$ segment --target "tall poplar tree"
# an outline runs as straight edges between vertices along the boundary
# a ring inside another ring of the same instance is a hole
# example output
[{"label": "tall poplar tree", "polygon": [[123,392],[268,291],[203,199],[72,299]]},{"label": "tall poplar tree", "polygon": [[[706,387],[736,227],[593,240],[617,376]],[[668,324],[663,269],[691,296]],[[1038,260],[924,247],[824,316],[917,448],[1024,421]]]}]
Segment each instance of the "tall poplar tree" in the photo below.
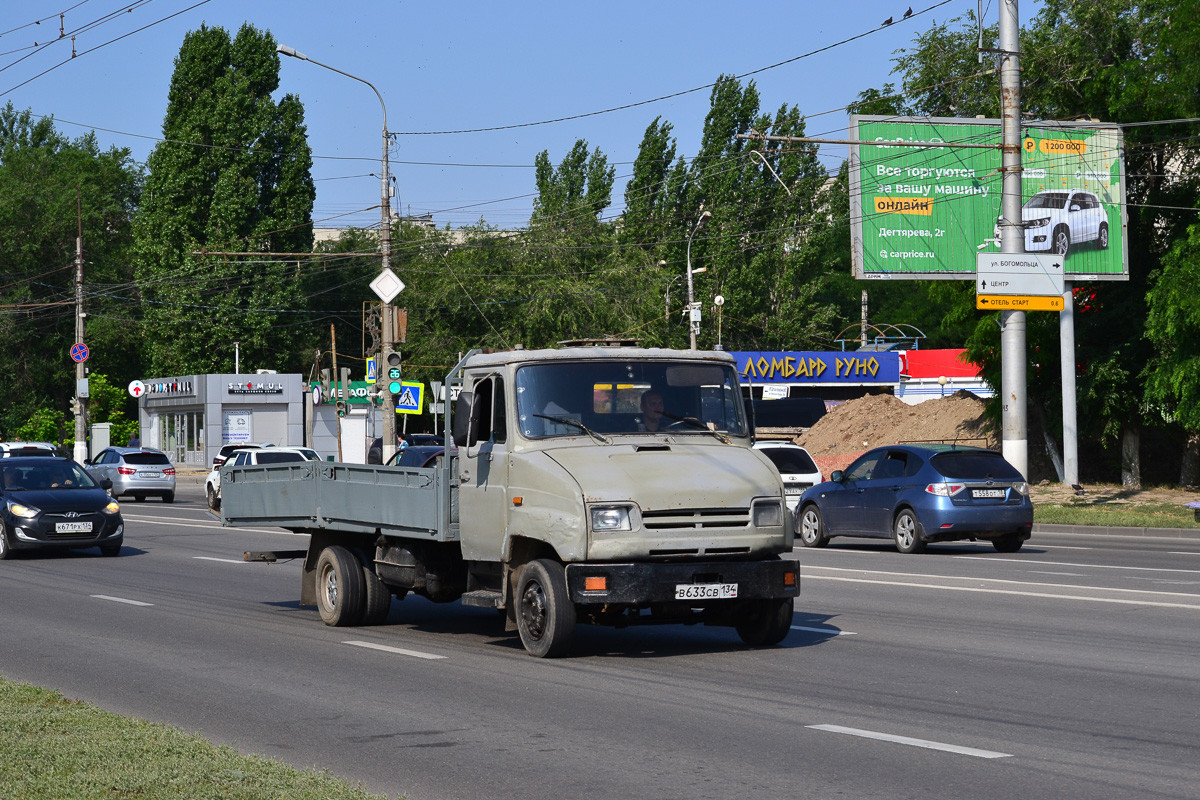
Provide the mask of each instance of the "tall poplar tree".
[{"label": "tall poplar tree", "polygon": [[145,306],[149,377],[233,370],[234,341],[239,341],[244,368],[300,369],[307,349],[296,334],[305,303],[295,262],[216,253],[308,252],[313,248],[312,211],[315,194],[302,105],[294,94],[272,99],[279,85],[279,61],[273,36],[246,23],[232,40],[226,29],[203,27],[187,34],[175,62],[161,142],[151,154],[141,212],[135,229],[138,252],[137,278]]}]

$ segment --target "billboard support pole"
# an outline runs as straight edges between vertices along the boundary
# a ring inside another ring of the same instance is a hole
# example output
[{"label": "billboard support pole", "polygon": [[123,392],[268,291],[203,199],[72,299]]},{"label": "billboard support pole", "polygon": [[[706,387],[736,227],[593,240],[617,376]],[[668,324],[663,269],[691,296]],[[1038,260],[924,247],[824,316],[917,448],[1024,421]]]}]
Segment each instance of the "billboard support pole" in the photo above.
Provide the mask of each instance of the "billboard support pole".
[{"label": "billboard support pole", "polygon": [[1064,283],[1063,308],[1059,313],[1060,353],[1063,430],[1063,483],[1070,486],[1079,485],[1077,432],[1076,385],[1075,352],[1072,285],[1069,281]]},{"label": "billboard support pole", "polygon": [[[1002,195],[1001,252],[1005,254],[1020,254],[1025,252],[1022,206],[1019,29],[1017,0],[1003,0],[1000,6],[999,27],[1002,139]],[[1028,478],[1028,446],[1026,362],[1026,311],[1003,311],[1001,315],[1002,401],[1002,451],[1005,459]]]}]

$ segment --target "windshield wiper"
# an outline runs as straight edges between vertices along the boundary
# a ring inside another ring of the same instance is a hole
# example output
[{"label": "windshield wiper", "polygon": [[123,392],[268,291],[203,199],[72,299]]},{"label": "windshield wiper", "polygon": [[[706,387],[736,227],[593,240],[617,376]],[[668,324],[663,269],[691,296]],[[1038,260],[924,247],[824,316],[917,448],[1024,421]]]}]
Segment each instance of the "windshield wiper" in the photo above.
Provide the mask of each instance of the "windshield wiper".
[{"label": "windshield wiper", "polygon": [[694,417],[686,417],[674,415],[666,412],[659,412],[664,416],[677,422],[686,424],[695,429],[711,434],[720,441],[725,444],[732,444],[730,437],[725,434],[710,427],[700,420]]},{"label": "windshield wiper", "polygon": [[611,444],[612,440],[594,431],[579,421],[571,418],[566,417],[552,416],[535,413],[531,416],[575,427],[584,432],[600,443],[605,444]]}]

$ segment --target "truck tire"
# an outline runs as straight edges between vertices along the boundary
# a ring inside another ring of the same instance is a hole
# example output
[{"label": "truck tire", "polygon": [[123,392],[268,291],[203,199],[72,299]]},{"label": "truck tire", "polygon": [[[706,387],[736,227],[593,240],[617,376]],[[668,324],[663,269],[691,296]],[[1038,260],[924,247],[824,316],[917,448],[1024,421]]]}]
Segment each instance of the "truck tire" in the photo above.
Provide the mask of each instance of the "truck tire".
[{"label": "truck tire", "polygon": [[751,646],[771,646],[780,643],[789,634],[793,615],[793,602],[791,598],[776,599],[755,601],[745,609],[742,620],[736,626],[737,633],[744,643]]},{"label": "truck tire", "polygon": [[378,625],[384,623],[390,611],[392,594],[371,568],[364,564],[362,568],[365,593],[364,611],[362,625]]},{"label": "truck tire", "polygon": [[515,594],[517,626],[522,644],[529,653],[536,657],[559,657],[569,649],[576,621],[576,610],[568,595],[564,566],[552,560],[540,559],[531,562],[519,571]]},{"label": "truck tire", "polygon": [[220,497],[215,492],[211,484],[206,487],[207,502],[210,509],[214,511],[219,511],[221,506]]},{"label": "truck tire", "polygon": [[316,569],[317,589],[316,594],[319,613],[326,625],[338,627],[355,626],[361,622],[366,608],[366,590],[363,577],[363,568],[357,557],[350,551],[340,546],[331,546],[324,549],[319,556]]}]

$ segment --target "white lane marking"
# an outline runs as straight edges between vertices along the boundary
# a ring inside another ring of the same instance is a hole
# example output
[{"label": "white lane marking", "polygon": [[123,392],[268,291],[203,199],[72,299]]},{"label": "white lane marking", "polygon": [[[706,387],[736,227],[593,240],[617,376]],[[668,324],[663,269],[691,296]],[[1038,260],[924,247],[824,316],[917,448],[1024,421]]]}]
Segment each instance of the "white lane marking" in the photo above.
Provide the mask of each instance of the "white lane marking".
[{"label": "white lane marking", "polygon": [[1169,551],[1168,554],[1179,555],[1200,556],[1200,552],[1190,551]]},{"label": "white lane marking", "polygon": [[989,759],[1012,757],[1012,754],[985,750],[920,739],[834,725],[811,725],[806,727],[816,730],[838,733],[924,748]]},{"label": "white lane marking", "polygon": [[116,597],[103,595],[91,595],[92,598],[106,600],[131,605],[145,607],[153,606],[154,604]]},{"label": "white lane marking", "polygon": [[1030,574],[1039,574],[1059,576],[1080,577],[1084,577],[1084,575],[1077,573],[1045,571],[1035,570],[1029,570]]},{"label": "white lane marking", "polygon": [[249,563],[242,559],[243,560],[221,558],[213,557],[193,556],[194,559],[199,560],[204,560],[237,564],[244,564]]},{"label": "white lane marking", "polygon": [[1043,544],[1039,541],[1032,545],[1042,549],[1058,549],[1081,550],[1092,550],[1095,548],[1082,546],[1049,545]]},{"label": "white lane marking", "polygon": [[[814,575],[810,574],[806,575],[807,580],[824,580],[914,588],[935,589],[976,593],[1008,595],[1051,599],[1074,600],[1089,602],[1197,610],[1200,610],[1200,604],[1175,603],[1127,599],[1090,597],[1086,596],[975,587],[965,587],[903,582]],[[1146,595],[1162,595],[1192,598],[1199,596],[1179,593],[1109,589],[1093,589],[1093,587],[1069,586],[1060,586],[1064,589],[1089,589],[1112,592],[1125,591]]]},{"label": "white lane marking", "polygon": [[1020,559],[995,558],[986,556],[959,555],[952,558],[975,560],[981,559],[990,561],[1003,562],[1022,563],[1028,566],[1063,566],[1093,569],[1103,569],[1154,572],[1164,572],[1177,573],[1200,574],[1200,570],[1140,567],[1121,565],[1110,565],[1088,564]]},{"label": "white lane marking", "polygon": [[177,527],[184,527],[201,528],[211,530],[256,532],[260,533],[283,534],[294,536],[307,534],[295,534],[290,531],[279,529],[261,529],[236,527],[227,527],[217,524],[207,525],[190,523],[168,522],[156,520],[154,518],[123,515],[126,520],[135,520],[141,523],[147,524],[170,525]]},{"label": "white lane marking", "polygon": [[792,630],[811,632],[832,635],[858,635],[854,632],[833,629],[799,626],[790,626]]},{"label": "white lane marking", "polygon": [[387,652],[397,654],[410,656],[423,659],[435,660],[439,660],[447,658],[446,656],[437,655],[423,652],[394,647],[363,641],[345,641],[344,644]]}]

